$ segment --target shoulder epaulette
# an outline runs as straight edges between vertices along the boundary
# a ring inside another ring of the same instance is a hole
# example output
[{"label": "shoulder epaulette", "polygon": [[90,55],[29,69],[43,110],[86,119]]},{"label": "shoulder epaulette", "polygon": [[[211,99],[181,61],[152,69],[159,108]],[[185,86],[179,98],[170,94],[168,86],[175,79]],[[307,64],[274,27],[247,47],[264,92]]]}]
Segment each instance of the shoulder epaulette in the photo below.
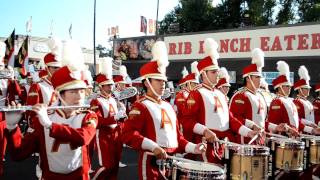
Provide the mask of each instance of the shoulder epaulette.
[{"label": "shoulder epaulette", "polygon": [[273,110],[277,109],[280,109],[280,106],[278,105],[274,105],[270,107],[272,108],[270,109],[275,109]]}]

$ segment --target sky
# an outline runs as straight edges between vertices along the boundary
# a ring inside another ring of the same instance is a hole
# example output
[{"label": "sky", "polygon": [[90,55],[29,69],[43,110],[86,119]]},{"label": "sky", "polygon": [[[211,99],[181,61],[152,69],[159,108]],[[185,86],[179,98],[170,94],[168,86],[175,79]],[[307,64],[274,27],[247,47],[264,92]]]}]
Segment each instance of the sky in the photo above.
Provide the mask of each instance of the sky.
[{"label": "sky", "polygon": [[[32,27],[31,36],[44,37],[48,37],[50,33],[51,22],[53,22],[53,36],[57,36],[61,39],[69,39],[69,27],[72,22],[72,39],[76,40],[84,47],[92,49],[93,45],[93,26],[94,0],[1,0],[0,13],[0,37],[8,37],[15,27],[16,33],[26,35],[26,24],[32,15]],[[140,28],[140,16],[144,16],[148,19],[156,19],[157,4],[157,0],[96,0],[96,45],[101,44],[105,47],[108,43],[108,27],[119,26],[119,33],[120,37],[125,37],[140,36],[144,34],[139,32]],[[159,0],[159,20],[162,20],[165,15],[178,5],[179,0]]]}]

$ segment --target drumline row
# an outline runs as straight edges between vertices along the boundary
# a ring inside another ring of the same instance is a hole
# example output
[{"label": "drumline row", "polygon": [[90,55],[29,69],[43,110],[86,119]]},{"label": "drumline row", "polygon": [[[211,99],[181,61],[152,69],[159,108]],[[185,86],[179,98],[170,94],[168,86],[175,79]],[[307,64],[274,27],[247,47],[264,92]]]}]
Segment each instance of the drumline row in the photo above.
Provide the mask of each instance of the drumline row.
[{"label": "drumline row", "polygon": [[218,144],[225,144],[224,158],[225,164],[222,166],[216,164],[191,160],[177,157],[175,156],[169,156],[167,160],[158,161],[157,164],[161,173],[166,169],[166,173],[162,176],[166,178],[170,176],[173,180],[178,179],[254,179],[273,179],[276,175],[276,170],[282,170],[286,172],[300,172],[306,169],[310,165],[315,165],[320,164],[320,137],[303,134],[298,140],[275,134],[268,134],[271,136],[267,138],[266,146],[242,144],[239,144],[227,141],[218,140]]}]

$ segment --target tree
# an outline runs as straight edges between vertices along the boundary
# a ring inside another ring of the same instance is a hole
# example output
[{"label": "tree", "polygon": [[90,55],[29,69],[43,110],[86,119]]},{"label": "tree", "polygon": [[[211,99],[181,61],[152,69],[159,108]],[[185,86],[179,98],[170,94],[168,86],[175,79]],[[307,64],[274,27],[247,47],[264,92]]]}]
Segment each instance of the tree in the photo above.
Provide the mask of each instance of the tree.
[{"label": "tree", "polygon": [[299,5],[298,8],[298,12],[299,18],[300,16],[299,22],[305,22],[320,21],[320,0],[297,0]]},{"label": "tree", "polygon": [[294,16],[294,12],[293,7],[294,0],[280,0],[281,9],[280,10],[277,17],[277,21],[276,23],[277,25],[282,24],[293,24],[291,23],[295,20]]}]

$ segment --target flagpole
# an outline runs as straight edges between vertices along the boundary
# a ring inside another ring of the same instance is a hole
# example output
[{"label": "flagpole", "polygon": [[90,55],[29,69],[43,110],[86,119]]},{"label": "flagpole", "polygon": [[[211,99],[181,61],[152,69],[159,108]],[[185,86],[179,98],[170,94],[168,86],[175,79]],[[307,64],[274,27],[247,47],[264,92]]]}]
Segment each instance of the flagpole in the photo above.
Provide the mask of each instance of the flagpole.
[{"label": "flagpole", "polygon": [[95,49],[96,45],[96,39],[95,35],[96,29],[96,0],[94,0],[94,16],[93,31],[93,47],[94,61],[94,65],[93,72],[95,78],[96,75],[96,53]]},{"label": "flagpole", "polygon": [[156,33],[155,33],[157,37],[158,33],[158,18],[159,4],[159,0],[157,0],[157,7],[156,20]]}]

